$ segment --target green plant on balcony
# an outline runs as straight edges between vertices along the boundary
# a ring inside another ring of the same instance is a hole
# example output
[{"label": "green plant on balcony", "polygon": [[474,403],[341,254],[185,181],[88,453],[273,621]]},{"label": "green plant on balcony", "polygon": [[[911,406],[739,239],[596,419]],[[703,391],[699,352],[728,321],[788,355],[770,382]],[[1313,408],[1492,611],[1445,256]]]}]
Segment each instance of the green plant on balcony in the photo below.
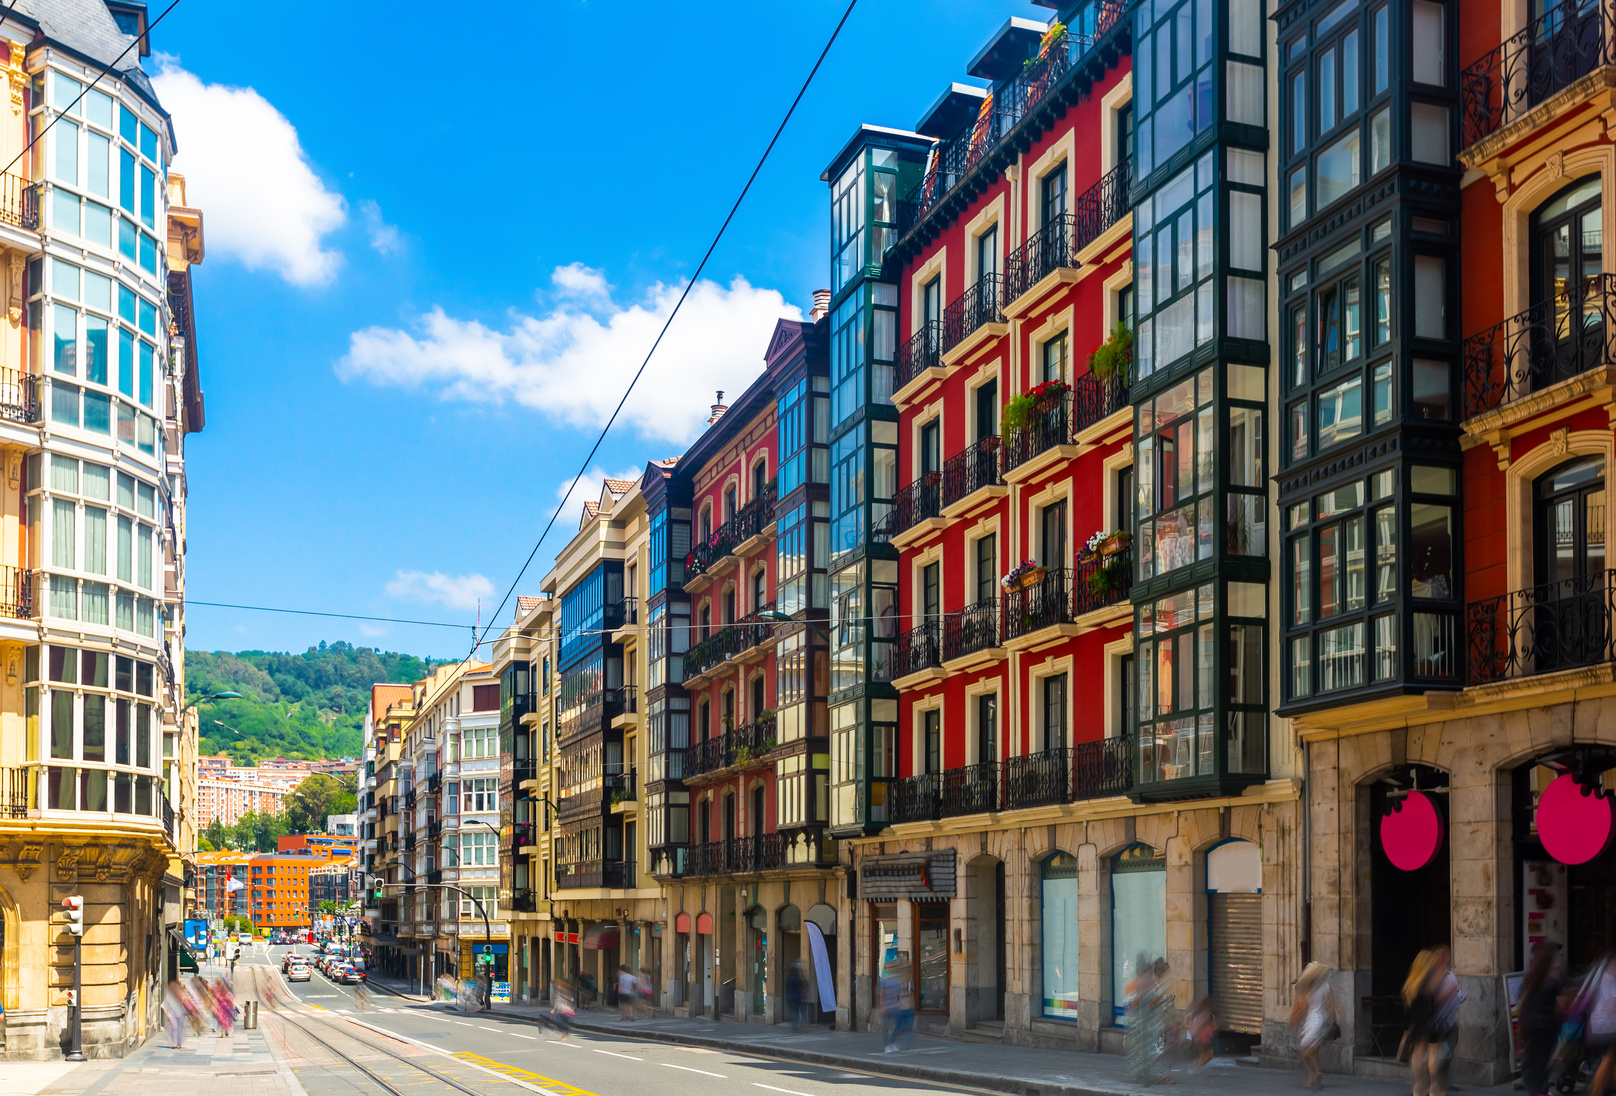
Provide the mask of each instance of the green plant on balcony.
[{"label": "green plant on balcony", "polygon": [[1133,332],[1125,323],[1118,321],[1107,339],[1091,353],[1089,362],[1090,372],[1101,381],[1117,380],[1125,384],[1129,382],[1133,358]]},{"label": "green plant on balcony", "polygon": [[1042,383],[1025,392],[1012,397],[1006,404],[1001,414],[1001,428],[1004,432],[1025,430],[1035,416],[1047,409],[1049,405],[1070,391],[1070,386],[1059,380],[1050,380]]},{"label": "green plant on balcony", "polygon": [[735,760],[735,764],[740,765],[744,765],[750,763],[755,757],[754,750],[749,746],[742,746],[736,751]]},{"label": "green plant on balcony", "polygon": [[764,738],[759,748],[759,755],[770,753],[776,746],[778,741],[772,736]]},{"label": "green plant on balcony", "polygon": [[635,793],[625,789],[618,789],[612,793],[611,804],[614,807],[622,803],[635,800]]}]

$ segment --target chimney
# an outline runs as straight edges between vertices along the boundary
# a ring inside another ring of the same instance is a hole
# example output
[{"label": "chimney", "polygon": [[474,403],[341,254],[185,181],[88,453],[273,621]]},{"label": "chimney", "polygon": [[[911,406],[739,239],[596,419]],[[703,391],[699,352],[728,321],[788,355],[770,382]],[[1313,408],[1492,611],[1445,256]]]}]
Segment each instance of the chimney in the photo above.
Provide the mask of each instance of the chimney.
[{"label": "chimney", "polygon": [[711,407],[711,416],[707,421],[709,426],[715,423],[726,413],[728,408],[723,402],[723,390],[718,390],[716,396],[716,401]]},{"label": "chimney", "polygon": [[816,322],[828,313],[832,294],[829,289],[818,289],[813,292],[813,299],[814,303],[810,313],[810,322]]}]

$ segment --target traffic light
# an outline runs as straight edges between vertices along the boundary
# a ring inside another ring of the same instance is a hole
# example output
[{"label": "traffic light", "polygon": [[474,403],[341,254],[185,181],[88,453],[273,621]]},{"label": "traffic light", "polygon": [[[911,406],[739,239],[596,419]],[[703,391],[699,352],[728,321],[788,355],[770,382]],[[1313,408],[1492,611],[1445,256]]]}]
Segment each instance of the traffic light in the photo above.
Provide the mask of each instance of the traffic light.
[{"label": "traffic light", "polygon": [[66,992],[68,1005],[74,1007],[78,1006],[78,990],[68,989]]},{"label": "traffic light", "polygon": [[82,936],[84,931],[83,914],[84,898],[78,895],[72,895],[63,899],[62,904],[67,912],[67,931],[76,936]]}]

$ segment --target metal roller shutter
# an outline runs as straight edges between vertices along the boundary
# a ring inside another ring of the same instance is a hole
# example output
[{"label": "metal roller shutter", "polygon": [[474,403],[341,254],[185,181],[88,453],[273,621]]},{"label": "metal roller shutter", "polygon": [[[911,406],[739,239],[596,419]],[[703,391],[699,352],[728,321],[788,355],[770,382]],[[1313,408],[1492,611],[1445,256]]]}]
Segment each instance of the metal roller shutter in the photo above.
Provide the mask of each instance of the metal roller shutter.
[{"label": "metal roller shutter", "polygon": [[1210,935],[1208,961],[1209,986],[1221,1028],[1228,1031],[1261,1034],[1263,995],[1263,949],[1261,893],[1209,893],[1208,898]]}]

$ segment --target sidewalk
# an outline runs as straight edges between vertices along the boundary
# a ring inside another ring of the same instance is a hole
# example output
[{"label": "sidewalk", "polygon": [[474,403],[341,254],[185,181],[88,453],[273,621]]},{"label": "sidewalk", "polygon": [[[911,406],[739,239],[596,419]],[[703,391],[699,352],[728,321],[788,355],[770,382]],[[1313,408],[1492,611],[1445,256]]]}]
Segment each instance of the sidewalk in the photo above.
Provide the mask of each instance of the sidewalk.
[{"label": "sidewalk", "polygon": [[[613,1010],[597,1009],[579,1013],[573,1025],[577,1030],[772,1057],[930,1082],[1032,1096],[1116,1096],[1142,1090],[1129,1076],[1123,1056],[1039,1049],[916,1036],[913,1049],[886,1054],[879,1033],[829,1031],[820,1027],[795,1035],[785,1026],[663,1017],[624,1023]],[[1219,1096],[1283,1096],[1304,1091],[1301,1070],[1264,1069],[1217,1058],[1206,1069],[1193,1074],[1180,1062],[1172,1075],[1176,1083]],[[1408,1083],[1326,1074],[1324,1087],[1343,1096],[1400,1096],[1408,1090]],[[537,1023],[549,1010],[534,1004],[494,1005],[493,1013]],[[370,976],[367,984],[415,1001],[429,1000],[412,992],[404,980]]]},{"label": "sidewalk", "polygon": [[167,1032],[155,1034],[128,1057],[83,1062],[0,1063],[0,1092],[44,1096],[100,1096],[104,1093],[139,1096],[217,1096],[222,1082],[233,1096],[302,1096],[302,1090],[274,1058],[262,1030],[243,1031],[238,1027],[232,1037],[211,1033],[188,1039],[180,1050],[170,1046]]}]

